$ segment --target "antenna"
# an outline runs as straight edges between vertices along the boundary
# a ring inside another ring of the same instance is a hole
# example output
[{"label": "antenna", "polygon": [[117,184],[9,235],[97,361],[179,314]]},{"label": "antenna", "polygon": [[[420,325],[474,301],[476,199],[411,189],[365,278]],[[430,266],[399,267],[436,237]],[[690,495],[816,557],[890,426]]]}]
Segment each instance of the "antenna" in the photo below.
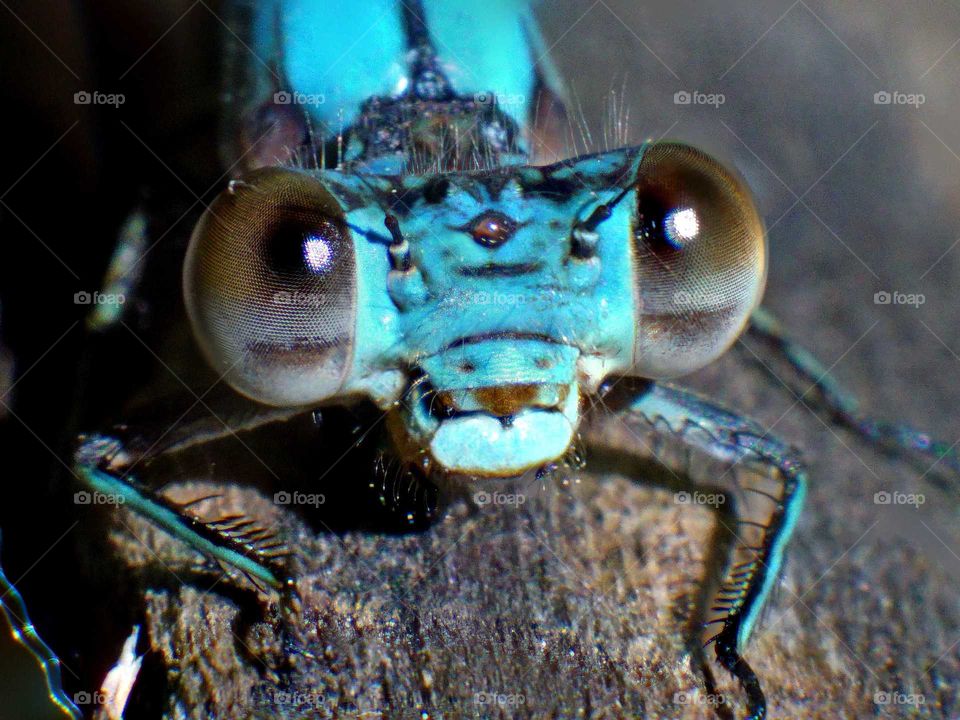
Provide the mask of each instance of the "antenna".
[{"label": "antenna", "polygon": [[587,259],[594,256],[599,237],[596,231],[597,227],[611,217],[614,209],[633,187],[629,186],[621,191],[612,201],[598,205],[586,220],[575,223],[571,231],[571,255],[581,259]]},{"label": "antenna", "polygon": [[411,262],[409,246],[401,231],[398,218],[393,214],[388,212],[385,217],[384,224],[390,233],[393,241],[389,247],[389,252],[391,265],[391,269],[403,272],[410,270],[411,266]]}]

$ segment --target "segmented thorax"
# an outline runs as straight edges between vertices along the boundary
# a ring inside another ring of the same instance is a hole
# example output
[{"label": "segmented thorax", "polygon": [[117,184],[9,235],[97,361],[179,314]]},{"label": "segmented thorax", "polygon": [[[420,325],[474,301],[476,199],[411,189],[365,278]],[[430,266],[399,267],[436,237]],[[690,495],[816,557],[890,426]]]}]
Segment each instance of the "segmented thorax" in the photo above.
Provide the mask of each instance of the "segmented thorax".
[{"label": "segmented thorax", "polygon": [[521,162],[526,154],[526,131],[556,76],[541,50],[536,26],[526,5],[512,0],[495,0],[480,4],[463,0],[367,0],[361,3],[338,0],[321,3],[305,0],[277,0],[239,7],[235,13],[238,25],[248,28],[249,42],[237,52],[227,91],[233,123],[228,123],[229,154],[246,153],[248,167],[296,161],[361,172],[387,174],[472,169]]}]

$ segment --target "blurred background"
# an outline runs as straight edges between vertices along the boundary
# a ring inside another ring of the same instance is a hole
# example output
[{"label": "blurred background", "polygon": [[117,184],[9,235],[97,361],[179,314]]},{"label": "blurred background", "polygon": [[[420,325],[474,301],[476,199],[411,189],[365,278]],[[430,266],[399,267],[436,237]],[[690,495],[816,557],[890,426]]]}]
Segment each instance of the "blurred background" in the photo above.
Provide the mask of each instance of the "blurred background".
[{"label": "blurred background", "polygon": [[[696,144],[737,167],[753,189],[770,234],[771,262],[767,301],[793,335],[819,355],[835,378],[857,392],[875,415],[911,422],[952,443],[960,436],[960,328],[957,324],[960,229],[960,6],[952,2],[876,0],[869,3],[705,1],[556,0],[538,6],[544,35],[570,91],[581,151],[664,136]],[[0,516],[3,568],[27,599],[33,619],[63,659],[69,692],[88,687],[115,660],[123,637],[102,637],[103,654],[83,656],[71,638],[95,634],[97,613],[129,613],[64,582],[82,527],[67,474],[70,418],[90,374],[132,372],[124,357],[109,368],[78,368],[84,341],[83,317],[89,306],[75,303],[74,294],[98,289],[123,218],[146,193],[185,207],[217,190],[218,51],[224,31],[220,2],[8,1],[0,3],[0,94],[9,141],[0,168],[0,339],[0,441],[6,466]],[[935,469],[892,462],[819,419],[778,381],[757,370],[763,351],[746,343],[690,382],[754,416],[803,449],[811,464],[811,497],[791,561],[790,578],[810,613],[810,632],[856,682],[880,692],[925,693],[923,707],[877,704],[878,716],[955,717],[960,710],[952,685],[960,678],[960,615],[953,590],[960,575],[955,483]],[[43,702],[36,665],[2,632],[0,639],[0,718],[58,718]],[[874,499],[881,492],[923,494],[923,506],[890,507]],[[77,104],[76,92],[122,93],[122,105]],[[171,236],[190,232],[190,216],[169,228]]]}]

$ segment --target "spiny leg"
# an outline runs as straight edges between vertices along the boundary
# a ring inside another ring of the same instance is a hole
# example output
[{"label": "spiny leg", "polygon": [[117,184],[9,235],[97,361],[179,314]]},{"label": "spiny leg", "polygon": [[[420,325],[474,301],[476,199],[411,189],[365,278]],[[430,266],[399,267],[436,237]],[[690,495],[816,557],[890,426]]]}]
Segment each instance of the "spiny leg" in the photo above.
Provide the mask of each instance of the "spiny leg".
[{"label": "spiny leg", "polygon": [[[586,440],[593,447],[647,456],[651,446],[638,447],[638,438],[646,436],[658,441],[679,441],[684,447],[701,452],[725,469],[711,474],[704,484],[717,490],[714,507],[735,524],[729,529],[733,536],[719,580],[703,597],[701,638],[705,647],[713,644],[717,661],[738,679],[748,698],[748,719],[757,720],[766,717],[766,701],[757,676],[741,655],[767,597],[778,578],[786,546],[802,506],[806,479],[795,452],[753,423],[677,387],[648,383],[640,387],[623,380],[606,393],[601,389],[604,406],[616,412],[588,425]],[[656,458],[672,473],[688,473],[687,462],[666,459]]]},{"label": "spiny leg", "polygon": [[[185,503],[173,502],[155,489],[157,477],[164,477],[164,471],[149,470],[150,483],[143,482],[146,465],[156,461],[179,468],[184,454],[188,464],[197,460],[191,456],[205,445],[251,432],[249,441],[255,448],[279,436],[294,446],[311,449],[291,462],[287,457],[278,467],[287,484],[303,482],[298,471],[313,464],[318,427],[324,426],[322,446],[332,450],[333,457],[344,457],[347,452],[357,459],[351,463],[355,472],[371,471],[370,493],[379,490],[387,517],[378,516],[393,532],[430,521],[441,498],[432,484],[424,483],[413,467],[395,460],[382,447],[381,436],[373,432],[381,417],[378,411],[366,416],[353,410],[340,413],[336,409],[306,413],[299,409],[246,408],[219,397],[212,411],[200,410],[192,420],[182,416],[174,425],[154,421],[106,434],[81,435],[75,455],[75,476],[90,491],[124,498],[122,504],[221,566],[240,570],[255,587],[292,588],[289,577],[294,565],[286,560],[290,553],[280,534],[245,515],[225,514],[212,519],[197,517],[191,506],[210,498],[200,497]],[[328,532],[335,532],[323,518],[306,515],[305,520],[317,523]],[[275,494],[274,503],[285,504],[278,496],[289,495],[285,490]],[[241,443],[257,460],[260,456],[241,439]],[[277,481],[282,477],[264,465]]]},{"label": "spiny leg", "polygon": [[[874,419],[863,414],[857,398],[836,383],[822,364],[813,354],[789,337],[781,322],[762,306],[753,312],[749,333],[778,352],[808,387],[797,393],[802,401],[811,390],[813,407],[837,422],[851,429],[872,444],[889,453],[902,456],[907,453],[917,453],[943,463],[954,472],[960,473],[960,458],[951,444],[936,440],[927,434],[907,425]],[[764,370],[776,378],[772,370],[764,364]]]},{"label": "spiny leg", "polygon": [[135,476],[124,470],[133,466],[132,460],[124,454],[124,445],[120,439],[103,435],[81,437],[74,459],[76,475],[90,492],[123,499],[118,502],[151,521],[170,534],[217,563],[237,568],[258,589],[263,590],[262,583],[279,590],[284,584],[277,561],[285,552],[284,545],[276,541],[273,533],[243,516],[232,515],[209,522],[202,521],[188,512],[189,504],[178,505],[138,482]]}]

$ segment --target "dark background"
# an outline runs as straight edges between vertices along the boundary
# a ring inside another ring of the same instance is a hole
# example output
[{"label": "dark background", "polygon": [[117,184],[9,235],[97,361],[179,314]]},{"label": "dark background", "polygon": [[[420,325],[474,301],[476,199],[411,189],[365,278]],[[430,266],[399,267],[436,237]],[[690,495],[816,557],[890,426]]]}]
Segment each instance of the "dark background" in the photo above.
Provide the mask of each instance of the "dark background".
[{"label": "dark background", "polygon": [[[130,609],[117,606],[119,595],[94,596],[75,585],[76,539],[98,521],[89,512],[82,523],[72,500],[69,429],[85,386],[92,382],[95,396],[84,401],[85,405],[108,404],[110,385],[102,376],[112,374],[117,380],[142,373],[143,357],[118,357],[108,365],[80,369],[85,341],[83,319],[88,306],[74,304],[74,293],[98,289],[122,220],[150,187],[172,195],[174,203],[185,209],[195,199],[186,186],[202,194],[218,175],[215,141],[217,102],[216,53],[221,25],[203,5],[186,3],[60,2],[15,2],[0,8],[0,51],[5,67],[1,91],[9,141],[2,166],[0,232],[6,252],[0,267],[3,340],[15,362],[15,385],[4,399],[3,454],[9,458],[0,522],[4,532],[3,559],[6,572],[27,598],[32,618],[62,654],[64,679],[72,692],[93,686],[87,678],[101,676],[117,657],[122,638],[105,634],[102,655],[70,653],[68,637],[94,638],[103,616],[126,617]],[[54,717],[58,714],[41,705],[38,672],[22,650],[3,636],[0,718]],[[126,102],[119,108],[74,104],[74,93],[82,90],[124,94]],[[190,215],[179,227],[171,225],[168,240],[190,233]],[[22,709],[5,698],[30,696],[26,687],[35,689]]]},{"label": "dark background", "polygon": [[[592,138],[584,149],[603,149],[612,93],[630,110],[626,129],[608,134],[632,142],[664,135],[699,145],[738,167],[754,190],[770,231],[771,265],[767,303],[840,380],[858,393],[871,413],[913,422],[952,443],[960,434],[957,412],[960,335],[956,278],[960,272],[960,128],[955,119],[960,106],[960,8],[946,2],[796,3],[587,1],[544,3],[540,13],[545,34]],[[84,620],[84,608],[125,612],[60,581],[59,569],[72,562],[71,539],[77,518],[63,468],[69,453],[65,432],[86,374],[127,373],[131,359],[78,373],[85,306],[73,304],[74,292],[97,289],[119,225],[145,188],[159,188],[187,206],[219,176],[216,152],[216,54],[222,29],[213,3],[72,3],[37,0],[0,6],[0,54],[6,151],[0,164],[1,336],[14,365],[14,387],[3,399],[4,496],[0,509],[4,567],[27,597],[36,623],[56,636]],[[740,347],[691,382],[746,411],[804,449],[812,465],[810,506],[800,526],[788,582],[806,588],[810,627],[857,681],[887,691],[894,676],[904,692],[941,688],[957,677],[960,627],[952,591],[960,574],[954,486],[881,457],[848,434],[825,425],[774,380],[758,372],[751,348]],[[884,629],[916,648],[889,676],[870,678],[884,663],[883,651],[868,648],[872,630],[860,617],[872,611]],[[20,692],[38,677],[15,648],[0,655],[0,697]],[[875,491],[925,492],[927,505],[895,513],[872,503]],[[124,93],[122,108],[75,105],[72,95],[82,89]],[[682,90],[724,94],[722,107],[676,105],[673,94]],[[874,104],[876,91],[924,94],[920,108]],[[920,308],[874,304],[877,291],[924,294]],[[941,691],[920,713],[948,718],[957,701]],[[116,637],[104,638],[108,656],[120,650]],[[88,662],[64,653],[66,665]],[[880,708],[894,718],[902,708]]]}]

